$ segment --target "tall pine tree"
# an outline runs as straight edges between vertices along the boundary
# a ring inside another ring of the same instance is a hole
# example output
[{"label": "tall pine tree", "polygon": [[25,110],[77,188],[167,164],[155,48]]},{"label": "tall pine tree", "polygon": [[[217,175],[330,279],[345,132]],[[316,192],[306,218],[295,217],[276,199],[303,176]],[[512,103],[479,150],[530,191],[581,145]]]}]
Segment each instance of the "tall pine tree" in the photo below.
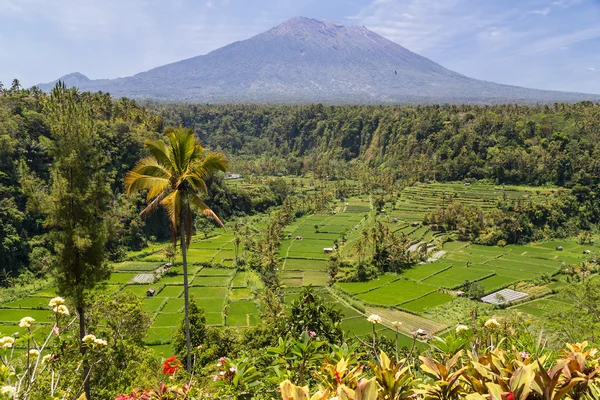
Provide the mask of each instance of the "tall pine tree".
[{"label": "tall pine tree", "polygon": [[[105,171],[105,158],[100,145],[100,139],[92,115],[90,105],[83,102],[75,89],[67,89],[60,82],[53,90],[46,108],[52,135],[52,142],[50,153],[53,158],[47,224],[51,231],[55,253],[54,269],[59,293],[74,302],[79,318],[79,334],[81,340],[87,334],[85,321],[86,293],[100,281],[107,279],[110,275],[110,269],[105,257],[106,229],[103,219],[107,211],[111,194],[109,185],[110,180]],[[85,364],[83,370],[84,390],[90,400],[89,365]],[[86,347],[81,343],[81,353],[86,354]]]}]

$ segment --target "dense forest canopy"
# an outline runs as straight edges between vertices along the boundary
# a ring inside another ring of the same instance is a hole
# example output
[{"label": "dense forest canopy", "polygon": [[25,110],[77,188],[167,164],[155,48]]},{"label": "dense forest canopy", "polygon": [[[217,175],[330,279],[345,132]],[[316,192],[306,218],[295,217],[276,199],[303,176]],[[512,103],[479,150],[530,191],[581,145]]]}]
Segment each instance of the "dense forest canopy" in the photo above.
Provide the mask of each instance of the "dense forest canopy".
[{"label": "dense forest canopy", "polygon": [[[169,124],[193,127],[208,146],[221,148],[228,153],[247,159],[250,165],[261,165],[255,169],[269,168],[280,169],[270,172],[293,173],[298,171],[298,160],[309,160],[313,165],[318,158],[348,161],[362,161],[371,166],[393,169],[398,176],[416,180],[438,180],[489,179],[497,183],[564,186],[579,183],[586,185],[598,183],[600,175],[600,153],[599,136],[600,104],[589,102],[572,104],[557,104],[550,106],[500,105],[496,106],[450,105],[442,106],[326,106],[319,104],[304,106],[286,106],[153,104],[152,108]],[[286,162],[277,164],[272,158],[285,158]]]}]

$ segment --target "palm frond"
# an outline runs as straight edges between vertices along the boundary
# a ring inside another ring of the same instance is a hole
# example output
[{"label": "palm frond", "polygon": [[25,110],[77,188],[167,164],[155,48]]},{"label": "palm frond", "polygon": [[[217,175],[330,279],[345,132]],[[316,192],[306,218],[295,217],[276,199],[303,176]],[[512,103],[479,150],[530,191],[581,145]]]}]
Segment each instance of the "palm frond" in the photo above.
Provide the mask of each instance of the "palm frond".
[{"label": "palm frond", "polygon": [[190,194],[188,197],[189,202],[199,213],[203,215],[211,218],[220,226],[224,228],[224,225],[217,215],[211,210],[197,194]]},{"label": "palm frond", "polygon": [[147,216],[156,210],[160,204],[162,200],[166,195],[165,191],[163,193],[157,196],[140,212],[140,216],[144,216],[143,217]]},{"label": "palm frond", "polygon": [[196,164],[194,164],[193,170],[205,179],[210,176],[219,171],[224,172],[228,171],[228,161],[226,157],[220,153],[212,152],[207,154],[205,158]]},{"label": "palm frond", "polygon": [[179,216],[182,204],[182,198],[181,191],[177,190],[174,190],[163,198],[160,203],[160,204],[164,206],[167,211],[170,220],[172,225],[173,230],[176,236],[178,225],[177,227],[178,216]]},{"label": "palm frond", "polygon": [[164,178],[145,175],[140,174],[134,171],[131,171],[126,174],[124,179],[125,183],[126,194],[129,195],[135,191],[139,190],[150,189],[156,191],[161,192],[168,188],[169,184],[169,180]]},{"label": "palm frond", "polygon": [[154,157],[157,162],[165,167],[171,165],[171,159],[170,157],[171,153],[169,148],[164,141],[160,140],[153,140],[149,139],[144,142],[144,145],[147,151]]}]

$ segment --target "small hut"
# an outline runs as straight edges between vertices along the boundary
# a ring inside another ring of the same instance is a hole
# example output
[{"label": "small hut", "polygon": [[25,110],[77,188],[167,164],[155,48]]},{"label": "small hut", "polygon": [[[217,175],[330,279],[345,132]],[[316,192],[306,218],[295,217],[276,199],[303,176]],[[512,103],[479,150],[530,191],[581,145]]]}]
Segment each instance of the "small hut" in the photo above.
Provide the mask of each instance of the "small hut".
[{"label": "small hut", "polygon": [[325,247],[323,250],[325,254],[329,254],[333,253],[334,249],[331,247]]},{"label": "small hut", "polygon": [[554,249],[557,251],[563,251],[563,247],[562,246],[558,246]]},{"label": "small hut", "polygon": [[155,294],[155,288],[151,288],[147,290],[146,295],[148,297],[153,297]]}]

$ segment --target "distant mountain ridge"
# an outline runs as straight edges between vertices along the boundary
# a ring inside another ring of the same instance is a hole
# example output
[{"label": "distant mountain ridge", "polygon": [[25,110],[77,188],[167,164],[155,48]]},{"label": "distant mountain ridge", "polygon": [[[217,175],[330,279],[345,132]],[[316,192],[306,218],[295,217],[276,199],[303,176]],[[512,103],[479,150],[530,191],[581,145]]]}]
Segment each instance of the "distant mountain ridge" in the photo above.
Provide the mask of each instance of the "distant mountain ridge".
[{"label": "distant mountain ridge", "polygon": [[[389,103],[491,103],[514,102],[524,103],[545,102],[569,102],[585,100],[600,101],[599,95],[540,90],[504,85],[473,79],[447,69],[361,26],[353,26],[301,17],[296,17],[246,40],[235,42],[204,55],[165,65],[126,78],[91,80],[79,73],[73,73],[60,78],[68,86],[92,91],[103,90],[117,97],[148,98],[160,100],[224,103],[309,103],[313,102],[382,104]],[[50,91],[55,82],[37,85],[43,90]]]}]

